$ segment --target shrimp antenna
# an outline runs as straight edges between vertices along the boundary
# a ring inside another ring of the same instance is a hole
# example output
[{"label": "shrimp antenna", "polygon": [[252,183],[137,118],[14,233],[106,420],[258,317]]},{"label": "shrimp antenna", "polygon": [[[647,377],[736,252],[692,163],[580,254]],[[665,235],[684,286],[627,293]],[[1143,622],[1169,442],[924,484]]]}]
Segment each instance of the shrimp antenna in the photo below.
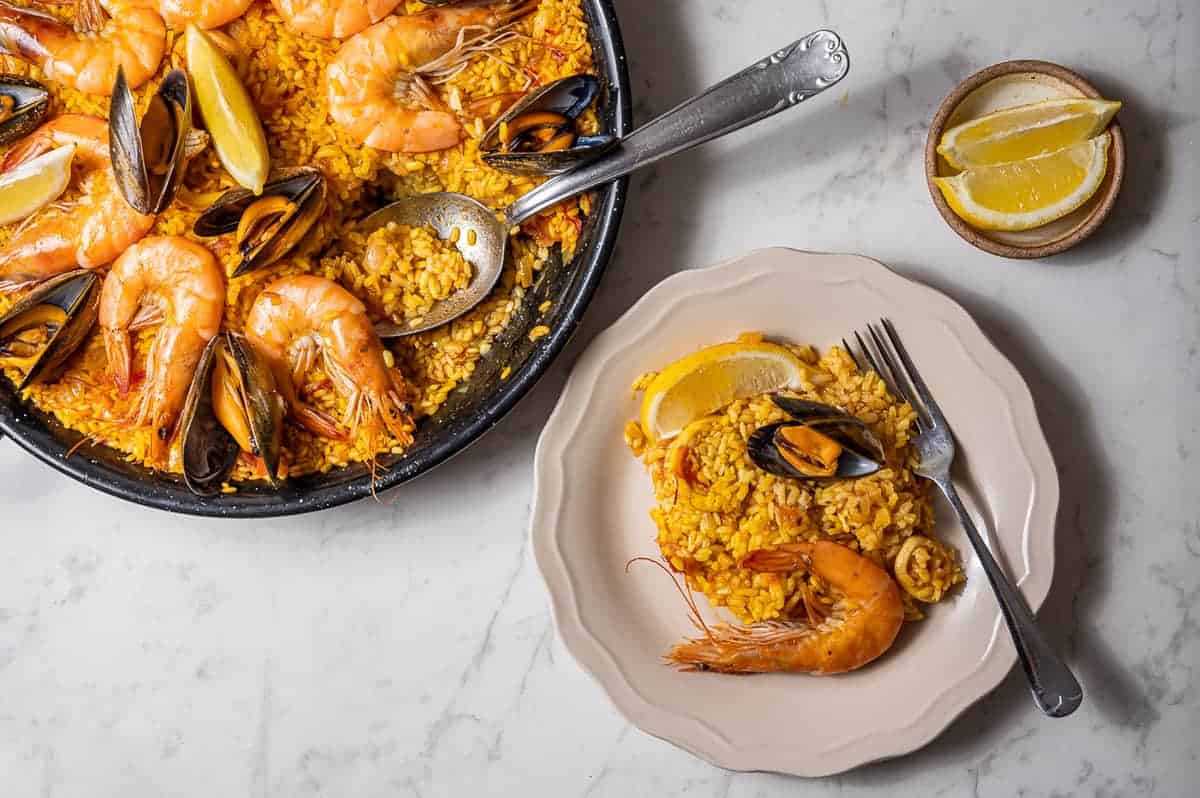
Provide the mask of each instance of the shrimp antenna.
[{"label": "shrimp antenna", "polygon": [[635,562],[642,561],[656,566],[665,572],[689,608],[689,620],[706,635],[710,642],[717,643],[713,633],[703,619],[693,596],[679,582],[672,571],[662,561],[644,556],[639,556],[629,559],[624,567],[627,574],[631,565]]}]

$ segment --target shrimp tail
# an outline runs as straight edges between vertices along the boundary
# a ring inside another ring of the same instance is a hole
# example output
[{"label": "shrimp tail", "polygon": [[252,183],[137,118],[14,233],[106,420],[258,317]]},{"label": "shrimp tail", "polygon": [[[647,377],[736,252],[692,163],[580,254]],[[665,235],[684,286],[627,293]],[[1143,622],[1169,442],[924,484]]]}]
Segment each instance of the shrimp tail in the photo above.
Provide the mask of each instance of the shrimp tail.
[{"label": "shrimp tail", "polygon": [[98,0],[76,0],[75,29],[81,32],[89,33],[98,31],[104,27],[108,20],[108,15]]},{"label": "shrimp tail", "polygon": [[[5,173],[46,152],[50,149],[48,139],[34,135],[26,138],[13,145],[0,163],[0,173]],[[0,52],[4,52],[3,22],[0,22]]]},{"label": "shrimp tail", "polygon": [[103,339],[108,366],[121,397],[127,396],[130,387],[131,379],[131,354],[130,341],[127,331],[120,329],[112,329],[104,328],[103,333]]},{"label": "shrimp tail", "polygon": [[348,440],[348,435],[331,416],[307,404],[297,401],[292,404],[291,411],[294,420],[309,432],[322,437],[342,441]]},{"label": "shrimp tail", "polygon": [[789,572],[807,567],[809,563],[807,544],[785,544],[775,548],[758,550],[749,553],[741,561],[741,566],[762,573],[774,573]]},{"label": "shrimp tail", "polygon": [[0,260],[0,295],[13,293],[35,285],[40,282],[40,278],[30,274],[17,274],[19,273],[7,274],[3,274],[4,266],[2,260]]},{"label": "shrimp tail", "polygon": [[51,15],[31,9],[18,6],[0,0],[0,54],[11,56],[42,66],[50,57],[50,51],[43,42],[47,39],[64,35],[67,27]]}]

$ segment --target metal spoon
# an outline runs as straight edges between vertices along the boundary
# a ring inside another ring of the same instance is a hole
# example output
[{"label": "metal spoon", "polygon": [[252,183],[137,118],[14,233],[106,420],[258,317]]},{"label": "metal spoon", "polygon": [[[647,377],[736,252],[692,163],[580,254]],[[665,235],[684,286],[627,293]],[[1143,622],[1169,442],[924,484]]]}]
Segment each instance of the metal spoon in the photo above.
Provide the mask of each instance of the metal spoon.
[{"label": "metal spoon", "polygon": [[510,230],[532,216],[564,200],[650,164],[763,119],[816,95],[840,81],[849,71],[849,57],[841,38],[832,31],[818,30],[774,53],[651,121],[629,135],[612,152],[584,166],[554,178],[521,197],[506,210],[496,212],[471,197],[456,193],[431,193],[407,197],[378,210],[363,221],[360,228],[365,234],[389,223],[433,228],[442,239],[450,239],[457,228],[456,246],[476,271],[470,285],[438,303],[415,324],[382,323],[376,327],[381,337],[402,337],[440,326],[469,311],[488,296],[501,275]]}]

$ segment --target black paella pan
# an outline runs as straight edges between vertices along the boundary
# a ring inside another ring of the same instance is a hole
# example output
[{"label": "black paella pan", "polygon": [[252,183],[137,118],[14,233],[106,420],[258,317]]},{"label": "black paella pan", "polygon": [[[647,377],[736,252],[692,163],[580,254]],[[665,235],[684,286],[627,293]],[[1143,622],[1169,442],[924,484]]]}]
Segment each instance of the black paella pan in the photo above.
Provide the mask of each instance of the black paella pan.
[{"label": "black paella pan", "polygon": [[[457,454],[487,432],[526,394],[570,339],[594,293],[612,253],[625,200],[627,178],[598,188],[573,261],[552,257],[487,355],[481,359],[474,374],[433,416],[419,422],[413,446],[403,455],[382,458],[375,486],[379,492],[415,478]],[[279,490],[253,483],[240,484],[238,492],[205,498],[194,495],[177,476],[159,473],[125,461],[119,453],[104,446],[80,442],[80,434],[64,429],[53,417],[18,399],[12,383],[0,378],[0,431],[45,463],[87,485],[128,501],[175,512],[216,517],[269,517],[303,513],[337,506],[372,494],[370,475],[362,464],[287,480]],[[625,55],[612,0],[583,0],[596,68],[604,88],[597,105],[604,130],[622,136],[629,132],[632,122],[630,88]],[[532,343],[527,335],[536,324],[547,324],[551,332]],[[554,303],[547,316],[539,315],[535,309],[548,298]],[[500,378],[504,368],[512,369],[505,380]]]}]

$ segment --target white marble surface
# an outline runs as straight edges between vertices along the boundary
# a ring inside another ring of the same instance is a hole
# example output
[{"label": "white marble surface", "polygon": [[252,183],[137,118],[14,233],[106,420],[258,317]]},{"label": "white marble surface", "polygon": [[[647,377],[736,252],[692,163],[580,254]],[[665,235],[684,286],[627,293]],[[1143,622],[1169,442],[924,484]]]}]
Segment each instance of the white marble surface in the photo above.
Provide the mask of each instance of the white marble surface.
[{"label": "white marble surface", "polygon": [[[661,796],[1059,795],[1195,795],[1200,774],[1200,698],[1194,670],[1200,662],[1200,493],[1196,489],[1200,379],[1199,4],[1194,1],[1137,3],[734,0],[618,0],[630,56],[638,115],[643,119],[802,33],[825,24],[845,34],[854,62],[843,103],[829,97],[636,177],[616,258],[582,330],[550,375],[501,426],[460,459],[375,503],[279,522],[231,523],[178,518],[120,503],[67,480],[0,441],[0,793],[4,796]],[[772,244],[867,253],[946,291],[968,307],[1029,380],[1062,472],[1057,580],[1042,618],[1085,682],[1087,701],[1073,718],[1051,721],[1038,716],[1016,672],[922,752],[827,780],[804,782],[769,775],[724,773],[628,726],[557,643],[525,541],[533,446],[572,360],[589,340],[653,283],[670,273]],[[1045,263],[1008,263],[974,251],[954,236],[932,209],[922,177],[921,152],[928,117],[957,79],[992,62],[1024,55],[1076,66],[1126,105],[1120,117],[1130,139],[1129,176],[1114,217],[1090,244]]]}]

